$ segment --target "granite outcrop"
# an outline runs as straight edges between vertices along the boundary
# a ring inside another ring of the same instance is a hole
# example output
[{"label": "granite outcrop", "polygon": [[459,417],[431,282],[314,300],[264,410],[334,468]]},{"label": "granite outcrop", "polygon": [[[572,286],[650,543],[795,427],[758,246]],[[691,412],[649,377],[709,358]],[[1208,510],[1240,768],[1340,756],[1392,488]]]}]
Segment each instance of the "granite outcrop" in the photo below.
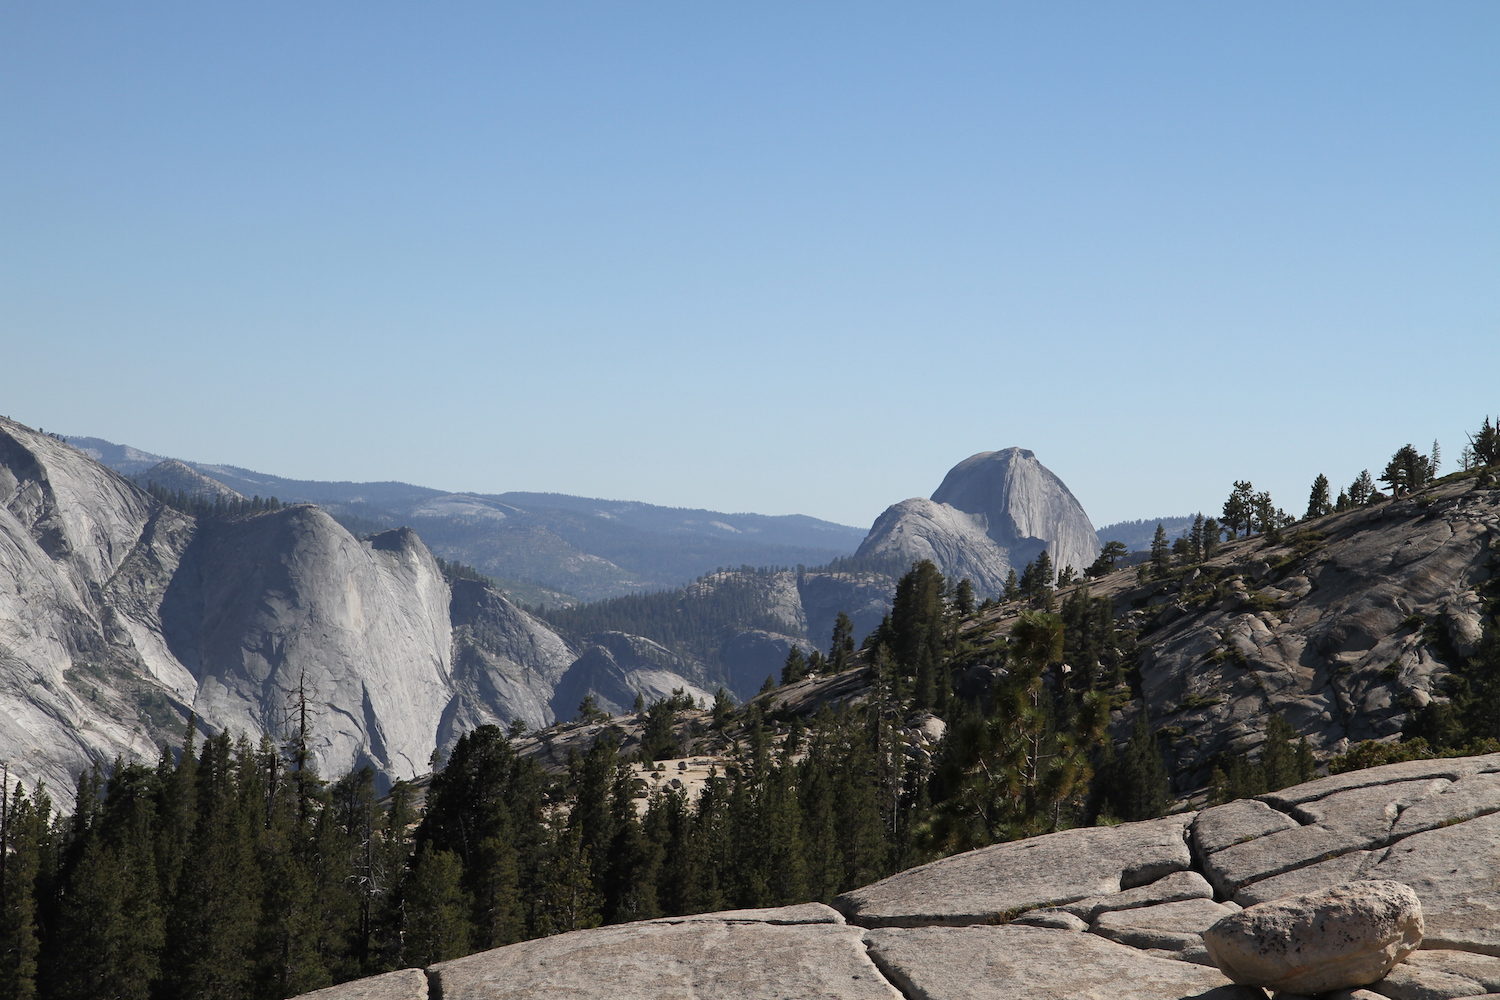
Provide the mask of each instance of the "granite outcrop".
[{"label": "granite outcrop", "polygon": [[[429,991],[412,993],[413,974],[356,982],[314,994],[317,1000],[489,1000],[500,997],[690,998],[864,997],[966,1000],[973,998],[1128,1000],[1266,1000],[1262,988],[1232,983],[1214,964],[1203,943],[1203,933],[1246,902],[1332,888],[1357,879],[1390,879],[1415,893],[1432,934],[1383,977],[1361,989],[1328,993],[1329,1000],[1436,1000],[1483,995],[1500,988],[1500,784],[1500,753],[1481,757],[1410,762],[1328,777],[1267,795],[1141,823],[1071,830],[973,851],[914,868],[822,904],[677,917],[575,932],[476,954],[424,970]],[[1318,853],[1266,849],[1301,829],[1320,842]],[[1236,854],[1235,877],[1224,877],[1228,852]],[[1319,821],[1336,813],[1349,818],[1335,826]],[[1309,944],[1324,930],[1305,929]]]}]

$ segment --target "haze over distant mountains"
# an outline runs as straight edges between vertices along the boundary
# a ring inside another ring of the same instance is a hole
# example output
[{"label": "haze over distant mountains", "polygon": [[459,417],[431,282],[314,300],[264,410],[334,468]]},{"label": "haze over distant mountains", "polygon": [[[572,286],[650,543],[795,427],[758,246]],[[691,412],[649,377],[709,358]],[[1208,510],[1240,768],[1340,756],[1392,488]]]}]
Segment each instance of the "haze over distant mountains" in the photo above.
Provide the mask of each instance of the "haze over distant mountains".
[{"label": "haze over distant mountains", "polygon": [[801,515],[774,516],[665,507],[641,502],[602,500],[547,493],[461,494],[396,482],[353,483],[295,480],[233,466],[170,459],[96,437],[68,438],[75,447],[125,476],[201,496],[228,490],[245,497],[257,496],[318,504],[358,535],[408,525],[442,558],[465,563],[498,580],[514,596],[529,603],[556,605],[683,585],[708,572],[725,567],[820,565],[855,551],[865,531]]}]

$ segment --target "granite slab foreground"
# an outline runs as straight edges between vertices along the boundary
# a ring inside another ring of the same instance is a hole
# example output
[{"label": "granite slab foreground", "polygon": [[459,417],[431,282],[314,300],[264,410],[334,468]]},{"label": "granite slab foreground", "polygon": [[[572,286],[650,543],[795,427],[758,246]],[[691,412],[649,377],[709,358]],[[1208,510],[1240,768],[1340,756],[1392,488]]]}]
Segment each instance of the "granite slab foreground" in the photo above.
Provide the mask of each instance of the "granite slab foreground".
[{"label": "granite slab foreground", "polygon": [[1317,781],[1278,793],[1163,820],[1065,832],[977,850],[904,872],[839,898],[835,908],[816,904],[679,917],[589,930],[513,945],[434,966],[355,982],[309,995],[306,1000],[474,1000],[546,998],[777,1000],[1261,1000],[1260,988],[1236,986],[1206,961],[1199,932],[1213,916],[1244,904],[1361,878],[1391,878],[1413,887],[1436,934],[1383,980],[1343,997],[1431,1000],[1488,995],[1500,984],[1500,755],[1452,761],[1400,764]]}]

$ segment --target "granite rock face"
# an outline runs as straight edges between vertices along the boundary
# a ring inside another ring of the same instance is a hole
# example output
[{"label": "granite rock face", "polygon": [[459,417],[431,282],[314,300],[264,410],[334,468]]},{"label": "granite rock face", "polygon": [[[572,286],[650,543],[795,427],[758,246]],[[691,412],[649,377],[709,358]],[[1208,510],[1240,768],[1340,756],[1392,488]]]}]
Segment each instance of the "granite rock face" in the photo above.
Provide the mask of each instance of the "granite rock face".
[{"label": "granite rock face", "polygon": [[1311,994],[1366,986],[1379,980],[1420,945],[1423,931],[1422,906],[1415,892],[1405,884],[1389,881],[1358,881],[1260,904],[1223,918],[1201,932],[1205,946],[1217,965],[1235,982],[1266,987],[1290,993]]},{"label": "granite rock face", "polygon": [[[1327,841],[1327,857],[1264,865],[1264,876],[1247,868],[1238,894],[1280,882],[1289,888],[1275,897],[1314,890],[1326,904],[1321,921],[1307,921],[1304,905],[1282,907],[1299,929],[1289,932],[1305,955],[1326,947],[1348,926],[1339,916],[1351,865],[1401,883],[1376,882],[1377,896],[1419,902],[1428,927],[1443,928],[1366,988],[1330,987],[1320,1000],[1430,1000],[1493,995],[1500,990],[1500,825],[1500,798],[1488,797],[1500,755],[1453,760],[1412,762],[1325,778],[1261,797],[1156,821],[1070,831],[976,850],[911,870],[839,897],[839,911],[819,904],[679,917],[584,931],[503,948],[432,967],[430,997],[494,1000],[503,997],[579,997],[746,1000],[774,997],[903,997],[912,1000],[1265,1000],[1260,987],[1234,984],[1210,959],[1203,939],[1224,922],[1261,920],[1210,888],[1215,855],[1321,823],[1337,836]],[[317,994],[317,1000],[365,1000],[360,982]],[[1409,926],[1394,920],[1397,955],[1410,943]],[[1371,847],[1375,817],[1384,817],[1383,846]],[[1343,807],[1361,816],[1331,822]],[[1266,818],[1272,814],[1287,816],[1293,828]],[[1283,984],[1312,990],[1325,983]],[[1303,996],[1283,989],[1278,1000]]]},{"label": "granite rock face", "polygon": [[196,520],[165,506],[59,439],[0,419],[0,700],[0,759],[8,762],[11,778],[67,790],[81,770],[120,757],[154,761],[161,744],[177,745],[189,711],[210,729],[285,737],[301,700],[310,708],[313,750],[321,772],[334,775],[367,763],[388,779],[423,774],[434,751],[477,723],[518,718],[536,726],[552,721],[546,698],[575,655],[559,637],[492,591],[451,590],[426,546],[408,529],[357,539],[319,508],[302,505],[221,521]]},{"label": "granite rock face", "polygon": [[1056,906],[1135,888],[1190,868],[1192,859],[1184,836],[1191,815],[1107,828],[1083,828],[982,848],[903,872],[839,897],[835,904],[851,921],[869,926],[963,925],[1007,920],[1029,909]]},{"label": "granite rock face", "polygon": [[1474,488],[1472,479],[1441,482],[1419,496],[1405,497],[1299,524],[1277,542],[1258,536],[1226,544],[1219,555],[1179,579],[1141,586],[1112,579],[1092,588],[1137,609],[1129,615],[1140,634],[1142,688],[1151,720],[1174,733],[1171,753],[1190,785],[1207,784],[1215,756],[1255,755],[1264,739],[1265,719],[1278,713],[1317,751],[1334,751],[1344,743],[1392,737],[1406,726],[1415,708],[1443,698],[1443,680],[1459,655],[1472,648],[1483,624],[1476,592],[1493,575],[1493,540],[1500,536],[1500,490]]},{"label": "granite rock face", "polygon": [[1080,573],[1092,563],[1099,550],[1098,538],[1084,510],[1062,481],[1042,465],[1028,449],[1012,448],[973,455],[953,468],[930,499],[915,498],[893,505],[876,520],[856,557],[896,557],[906,563],[929,558],[948,579],[969,579],[982,596],[999,594],[1011,569],[1018,573],[1045,549],[1056,571],[1068,566]]},{"label": "granite rock face", "polygon": [[861,929],[830,922],[784,923],[724,915],[725,919],[648,922],[565,934],[515,945],[437,965],[432,969],[444,1000],[485,1000],[501,996],[515,1000],[550,1000],[557,997],[609,996],[615,1000],[662,1000],[675,997],[794,997],[812,1000],[901,1000],[901,996],[881,975],[867,953]]},{"label": "granite rock face", "polygon": [[686,675],[697,671],[685,659],[649,639],[617,632],[592,635],[591,643],[558,680],[551,702],[553,712],[557,718],[571,718],[585,697],[592,696],[600,709],[615,715],[629,712],[638,693],[647,704],[671,696],[674,690],[681,690],[697,703],[712,704],[713,695],[693,683]]}]

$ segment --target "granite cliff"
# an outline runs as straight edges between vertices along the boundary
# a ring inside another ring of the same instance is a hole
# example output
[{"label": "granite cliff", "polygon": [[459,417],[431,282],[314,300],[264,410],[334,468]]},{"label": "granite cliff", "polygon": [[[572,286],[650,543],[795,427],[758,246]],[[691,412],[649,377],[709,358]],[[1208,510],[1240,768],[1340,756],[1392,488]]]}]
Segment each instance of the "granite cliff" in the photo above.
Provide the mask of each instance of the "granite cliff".
[{"label": "granite cliff", "polygon": [[1070,566],[1079,573],[1093,562],[1099,550],[1098,538],[1084,510],[1066,486],[1027,449],[1013,448],[974,455],[953,467],[930,499],[912,498],[892,506],[878,518],[856,554],[856,559],[893,557],[907,563],[930,558],[946,578],[954,580],[969,578],[979,593],[990,597],[1002,592],[1008,573],[1019,572],[1046,550],[1056,572]]},{"label": "granite cliff", "polygon": [[6,710],[0,722],[0,755],[14,777],[67,790],[82,769],[122,756],[154,760],[162,743],[177,744],[189,712],[208,728],[285,738],[303,701],[310,708],[311,741],[320,769],[333,774],[367,763],[390,779],[427,771],[433,752],[476,724],[519,719],[531,727],[550,723],[552,690],[578,654],[547,627],[481,584],[449,585],[424,543],[408,529],[357,538],[319,508],[304,505],[223,520],[197,520],[157,502],[128,481],[58,439],[0,419],[0,691]]}]

